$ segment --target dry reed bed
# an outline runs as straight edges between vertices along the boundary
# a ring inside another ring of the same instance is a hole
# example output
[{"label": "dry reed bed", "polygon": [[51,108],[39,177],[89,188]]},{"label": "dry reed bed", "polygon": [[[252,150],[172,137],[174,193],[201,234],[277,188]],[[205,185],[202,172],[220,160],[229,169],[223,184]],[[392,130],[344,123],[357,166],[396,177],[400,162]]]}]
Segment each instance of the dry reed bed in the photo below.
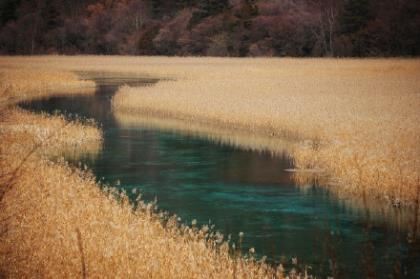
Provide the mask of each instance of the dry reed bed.
[{"label": "dry reed bed", "polygon": [[[292,140],[280,139],[271,136],[256,134],[251,134],[246,132],[229,129],[223,129],[219,127],[210,125],[200,125],[199,123],[170,119],[164,119],[147,115],[142,115],[130,113],[122,113],[115,110],[114,115],[119,125],[123,127],[147,127],[158,130],[181,133],[211,141],[221,145],[227,145],[237,147],[244,150],[250,150],[258,152],[269,152],[273,155],[288,158],[291,150],[298,148],[300,143]],[[372,202],[361,197],[357,198],[342,193],[339,197],[340,203],[350,211],[357,212],[362,216],[368,212],[369,216],[374,216],[372,220],[387,224],[387,228],[391,228],[398,231],[406,231],[411,236],[418,234],[416,216],[419,214],[414,210],[410,210],[406,208],[403,210],[397,210],[385,203]],[[314,170],[308,170],[304,171],[292,171],[291,174],[294,180],[300,185],[300,189],[304,192],[312,187],[315,178],[317,184],[321,185],[325,185],[329,182],[327,177],[321,175]]]},{"label": "dry reed bed", "polygon": [[207,123],[275,137],[287,136],[301,140],[302,145],[290,152],[298,169],[323,169],[330,177],[330,184],[336,192],[380,197],[396,204],[403,202],[410,204],[418,201],[420,158],[419,134],[420,104],[420,59],[253,59],[140,57],[58,56],[39,56],[35,57],[0,57],[0,64],[11,69],[16,68],[105,72],[127,74],[134,76],[177,79],[173,81],[161,82],[154,87],[133,89],[123,88],[114,100],[114,108],[121,113],[135,113],[187,120],[197,123]]},{"label": "dry reed bed", "polygon": [[92,278],[272,278],[277,271],[277,277],[281,279],[281,270],[276,271],[265,265],[241,258],[234,259],[229,255],[227,244],[219,245],[214,237],[214,241],[206,240],[209,232],[205,229],[198,230],[185,227],[180,228],[173,219],[164,227],[150,205],[141,206],[135,211],[123,197],[119,203],[113,195],[106,196],[99,188],[92,176],[61,164],[53,164],[47,161],[34,160],[29,162],[19,176],[16,187],[5,196],[1,218],[13,217],[7,224],[7,231],[2,237],[2,244],[0,249],[1,269],[7,278],[25,277],[70,278],[81,277],[83,273]]},{"label": "dry reed bed", "polygon": [[[222,242],[220,234],[212,232],[207,227],[199,229],[178,224],[175,217],[170,218],[163,225],[161,216],[154,211],[154,204],[145,204],[140,201],[135,210],[125,196],[114,191],[102,191],[92,175],[87,172],[68,166],[64,161],[52,162],[41,155],[73,144],[81,147],[102,134],[93,127],[86,127],[79,123],[68,123],[60,116],[51,117],[29,113],[19,109],[2,107],[2,112],[0,140],[0,182],[1,188],[0,209],[0,276],[7,278],[30,278],[34,277],[57,278],[89,277],[94,278],[284,278],[281,266],[277,269],[249,258],[231,256],[228,242]],[[32,154],[34,146],[40,151]],[[40,86],[35,81],[33,86]],[[44,96],[49,93],[42,91]]]},{"label": "dry reed bed", "polygon": [[[120,72],[126,74],[166,78],[177,78],[176,82],[167,81],[150,88],[123,88],[113,104],[118,112],[164,115],[176,118],[243,130],[276,139],[286,135],[300,140],[299,146],[290,151],[301,169],[323,168],[334,178],[340,187],[333,187],[359,193],[368,191],[378,196],[415,202],[419,171],[419,117],[419,60],[347,60],[241,59],[187,58],[111,57],[0,57],[0,64],[9,69],[24,68],[28,70],[44,71],[59,70]],[[207,247],[215,244],[204,239],[205,231],[193,232],[188,228],[179,228],[174,222],[165,228],[147,205],[142,206],[134,213],[126,201],[122,203],[102,193],[89,174],[70,168],[63,163],[55,164],[34,157],[22,171],[15,188],[6,195],[0,215],[7,229],[1,236],[1,273],[12,276],[41,275],[46,277],[87,275],[92,277],[199,278],[226,278],[248,274],[258,277],[272,278],[275,271],[266,266],[241,258],[229,257],[225,246],[219,251]],[[23,150],[24,145],[15,134],[2,134],[2,170],[9,170],[19,163],[12,150]],[[240,139],[239,144],[258,149]]]},{"label": "dry reed bed", "polygon": [[2,109],[2,117],[0,125],[0,134],[14,134],[21,141],[26,141],[26,146],[36,146],[40,148],[36,151],[45,155],[57,157],[58,156],[63,156],[75,158],[88,155],[94,156],[99,153],[102,147],[102,132],[92,120],[81,122],[80,120],[68,121],[61,115],[36,114],[17,108]]},{"label": "dry reed bed", "polygon": [[15,103],[22,100],[35,99],[53,95],[66,94],[86,94],[95,92],[95,83],[91,81],[87,81],[80,80],[76,74],[70,72],[62,71],[58,72],[47,69],[39,70],[8,68],[4,68],[4,65],[0,70],[0,95],[1,105],[12,103]]},{"label": "dry reed bed", "polygon": [[65,154],[76,158],[84,152],[89,153],[92,155],[98,153],[101,147],[102,133],[96,126],[95,122],[89,121],[84,124],[79,121],[68,122],[63,116],[50,116],[43,114],[37,114],[28,112],[14,107],[17,102],[27,100],[31,100],[55,95],[74,94],[94,94],[96,86],[94,82],[80,79],[76,74],[64,71],[20,69],[14,68],[5,68],[4,66],[0,68],[0,107],[1,111],[0,118],[1,123],[0,130],[1,134],[14,134],[21,142],[26,141],[26,146],[35,146],[40,147],[38,151],[57,156]]},{"label": "dry reed bed", "polygon": [[[334,190],[383,198],[397,205],[401,203],[414,204],[418,202],[420,185],[420,82],[420,60],[267,60],[253,59],[243,60],[243,66],[239,61],[198,59],[195,64],[178,63],[176,59],[170,68],[177,68],[180,80],[159,82],[156,86],[138,88],[122,87],[112,101],[115,111],[126,113],[136,113],[184,120],[244,130],[254,133],[282,137],[295,138],[302,143],[290,152],[297,168],[323,170],[331,178],[329,185],[334,186]],[[170,70],[169,76],[175,74]]]}]

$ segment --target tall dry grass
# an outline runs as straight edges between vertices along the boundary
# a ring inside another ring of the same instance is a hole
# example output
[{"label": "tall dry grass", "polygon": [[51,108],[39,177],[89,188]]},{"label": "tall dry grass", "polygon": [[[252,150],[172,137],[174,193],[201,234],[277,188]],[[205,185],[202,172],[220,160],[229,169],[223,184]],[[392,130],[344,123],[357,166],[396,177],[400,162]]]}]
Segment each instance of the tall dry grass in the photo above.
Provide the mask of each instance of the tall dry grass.
[{"label": "tall dry grass", "polygon": [[0,70],[0,105],[4,105],[18,102],[24,100],[40,98],[53,95],[66,94],[80,94],[95,93],[95,83],[87,80],[80,80],[76,74],[65,71],[56,72],[48,69],[38,70],[7,68],[1,67]]},{"label": "tall dry grass", "polygon": [[[283,270],[281,266],[275,268],[264,263],[255,261],[252,257],[244,257],[236,254],[219,233],[214,232],[208,227],[199,228],[180,225],[175,217],[163,217],[160,213],[154,212],[154,204],[145,204],[140,201],[133,207],[124,194],[120,194],[112,190],[101,190],[91,173],[67,165],[64,161],[52,162],[42,155],[76,145],[81,148],[93,140],[100,140],[101,133],[92,126],[86,127],[80,123],[68,122],[61,117],[55,116],[37,115],[14,108],[3,108],[0,124],[0,185],[1,189],[0,206],[0,277],[11,278],[72,278],[77,277],[88,278],[283,278]],[[35,81],[33,89],[28,81],[28,92],[32,92],[40,84]],[[291,272],[292,278],[300,278],[296,273]],[[42,96],[50,94],[42,90]]]},{"label": "tall dry grass", "polygon": [[[119,125],[124,128],[137,127],[139,126],[157,130],[181,133],[208,140],[221,145],[225,145],[237,147],[244,150],[250,150],[258,152],[270,152],[274,156],[289,158],[291,151],[301,147],[302,142],[273,137],[269,135],[251,134],[244,131],[240,131],[229,129],[223,129],[217,126],[211,125],[200,125],[200,123],[190,122],[173,119],[165,119],[148,115],[142,115],[130,113],[122,113],[115,110],[114,115]],[[341,205],[350,211],[357,212],[362,216],[366,216],[366,211],[373,220],[386,223],[388,228],[398,231],[405,231],[411,236],[416,236],[419,232],[417,228],[418,224],[417,218],[419,217],[418,210],[414,207],[397,210],[385,203],[377,202],[373,202],[369,199],[365,200],[363,196],[357,197],[348,193],[341,193],[338,197]],[[286,171],[290,172],[293,179],[300,187],[301,192],[312,189],[313,182],[319,185],[326,185],[331,182],[324,172],[318,169],[287,169]],[[282,168],[279,172],[285,171]]]},{"label": "tall dry grass", "polygon": [[0,125],[0,134],[12,134],[18,138],[20,142],[25,142],[27,147],[35,146],[39,147],[37,152],[50,157],[59,157],[63,156],[76,159],[81,156],[89,155],[93,157],[98,154],[102,147],[102,132],[92,120],[83,122],[80,120],[70,121],[66,120],[64,116],[60,115],[35,114],[18,108],[8,108],[2,110],[3,115]]},{"label": "tall dry grass", "polygon": [[306,60],[256,59],[243,60],[243,66],[237,60],[196,60],[196,65],[186,64],[173,60],[172,68],[177,68],[180,78],[175,81],[163,81],[152,87],[140,88],[122,87],[113,100],[113,107],[117,112],[151,115],[244,130],[252,133],[296,139],[302,143],[290,152],[297,168],[302,170],[313,169],[325,171],[331,179],[329,184],[334,190],[385,199],[396,205],[403,203],[411,204],[418,200],[420,169],[420,79],[420,60],[333,60],[311,59]]},{"label": "tall dry grass", "polygon": [[232,257],[229,253],[227,243],[220,244],[219,239],[205,228],[201,230],[179,226],[175,219],[170,219],[164,227],[158,214],[154,213],[152,205],[140,205],[135,211],[124,197],[116,198],[113,194],[106,195],[101,191],[91,175],[67,166],[42,160],[29,161],[20,174],[16,186],[7,194],[2,205],[1,218],[13,217],[7,223],[7,232],[1,236],[0,259],[2,272],[7,278],[26,277],[72,278],[85,276],[92,278],[275,278],[282,278],[281,269],[277,270],[249,259]]},{"label": "tall dry grass", "polygon": [[281,59],[249,58],[245,59],[229,58],[177,58],[159,57],[39,56],[35,57],[0,57],[0,64],[9,69],[23,68],[27,69],[115,73],[167,79],[153,87],[141,88],[123,88],[114,100],[114,108],[120,113],[134,113],[186,120],[195,123],[216,125],[230,129],[241,129],[249,133],[277,137],[285,136],[300,140],[301,146],[291,151],[296,167],[300,169],[323,169],[330,177],[330,186],[335,191],[381,198],[397,205],[401,203],[415,204],[419,178],[419,117],[420,59]]},{"label": "tall dry grass", "polygon": [[27,147],[35,146],[40,147],[37,151],[50,156],[59,156],[64,155],[77,157],[84,153],[97,154],[101,148],[102,132],[97,128],[95,123],[91,121],[87,125],[83,125],[80,120],[69,122],[62,116],[51,116],[44,114],[39,114],[31,113],[13,106],[18,102],[63,94],[94,94],[96,86],[94,82],[86,80],[82,80],[74,73],[63,71],[20,69],[3,67],[0,67],[0,134],[12,134],[21,142],[25,141]]},{"label": "tall dry grass", "polygon": [[[385,198],[396,205],[403,203],[419,205],[419,154],[420,60],[379,59],[375,60],[289,59],[152,58],[148,57],[49,57],[0,57],[0,64],[8,69],[25,69],[29,71],[96,71],[115,72],[139,76],[171,79],[146,88],[122,88],[114,100],[114,109],[132,124],[135,114],[182,120],[202,126],[208,125],[237,130],[274,140],[257,144],[277,147],[275,141],[285,137],[298,142],[289,152],[295,161],[295,165],[312,179],[311,170],[322,170],[330,176],[329,185],[334,191],[352,193],[366,197],[367,202],[374,202],[373,197]],[[11,229],[2,240],[3,273],[12,275],[25,274],[75,274],[93,276],[155,277],[200,276],[215,277],[232,276],[252,271],[254,275],[267,272],[266,277],[272,277],[275,271],[266,266],[229,257],[225,249],[220,252],[204,247],[202,238],[188,238],[173,225],[168,228],[163,227],[157,217],[144,208],[136,213],[131,212],[129,205],[105,198],[88,175],[64,166],[35,161],[33,170],[22,174],[21,184],[31,186],[9,191],[2,217]],[[36,211],[29,213],[19,213],[19,219],[9,219],[10,212],[29,212],[33,207]],[[259,148],[241,138],[238,144],[255,149]],[[44,170],[48,174],[40,180],[32,179]],[[21,208],[11,200],[23,196]],[[51,215],[51,219],[36,214],[37,210]],[[82,227],[77,226],[81,220],[87,220]],[[43,191],[36,191],[44,181]],[[11,163],[5,163],[1,169],[6,169]],[[36,229],[31,232],[25,229],[32,226]],[[127,266],[126,261],[140,267]],[[60,186],[59,190],[47,181]],[[11,135],[13,143],[19,140]],[[60,228],[55,234],[51,228]],[[228,136],[221,141],[230,141]]]}]

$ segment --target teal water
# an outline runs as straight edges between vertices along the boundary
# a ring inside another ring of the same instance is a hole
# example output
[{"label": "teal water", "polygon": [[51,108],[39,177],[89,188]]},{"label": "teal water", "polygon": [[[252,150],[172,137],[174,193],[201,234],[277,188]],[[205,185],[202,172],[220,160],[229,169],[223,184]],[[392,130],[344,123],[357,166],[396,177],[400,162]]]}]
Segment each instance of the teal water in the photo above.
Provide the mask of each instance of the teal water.
[{"label": "teal water", "polygon": [[286,158],[268,153],[245,150],[187,134],[140,125],[121,127],[116,121],[110,107],[110,99],[120,84],[125,83],[133,85],[154,84],[153,80],[103,80],[96,80],[100,85],[95,96],[81,96],[57,97],[21,104],[25,108],[35,111],[60,112],[94,119],[99,122],[104,131],[104,144],[102,152],[95,158],[82,158],[81,162],[89,167],[100,181],[115,185],[131,193],[134,188],[140,190],[146,202],[157,199],[158,208],[180,216],[185,223],[190,223],[195,218],[199,224],[208,224],[209,220],[225,235],[231,234],[233,240],[237,240],[239,232],[245,232],[241,249],[245,252],[251,247],[255,247],[258,256],[266,255],[269,262],[282,263],[289,268],[293,267],[292,258],[298,258],[298,268],[310,267],[310,273],[322,278],[330,276],[337,278],[420,278],[420,245],[404,226],[398,226],[403,213],[398,209],[391,209],[392,222],[366,209],[350,206],[349,202],[338,199],[327,191],[310,185],[304,189],[295,186],[289,173],[283,170],[292,167],[291,162]]}]

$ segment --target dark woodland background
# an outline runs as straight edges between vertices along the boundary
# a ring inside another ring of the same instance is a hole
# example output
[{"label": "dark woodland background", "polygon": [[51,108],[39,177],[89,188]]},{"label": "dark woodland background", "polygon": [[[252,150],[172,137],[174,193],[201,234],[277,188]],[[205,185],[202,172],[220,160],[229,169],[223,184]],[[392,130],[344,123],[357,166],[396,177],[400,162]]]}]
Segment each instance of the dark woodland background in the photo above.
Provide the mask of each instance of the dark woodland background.
[{"label": "dark woodland background", "polygon": [[0,54],[105,54],[207,56],[354,56],[418,56],[420,52],[420,0],[177,0],[171,1],[153,0],[0,0]]}]

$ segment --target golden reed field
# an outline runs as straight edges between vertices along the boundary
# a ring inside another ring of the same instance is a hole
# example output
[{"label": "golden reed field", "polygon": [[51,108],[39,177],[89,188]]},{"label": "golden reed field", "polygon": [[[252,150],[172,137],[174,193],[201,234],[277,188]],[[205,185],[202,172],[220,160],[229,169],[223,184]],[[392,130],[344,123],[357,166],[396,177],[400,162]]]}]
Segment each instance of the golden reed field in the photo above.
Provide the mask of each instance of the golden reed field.
[{"label": "golden reed field", "polygon": [[[81,80],[68,70],[93,70],[102,68],[103,58],[88,58],[95,66],[83,66],[84,58],[2,58],[0,60],[0,113],[0,277],[11,278],[43,277],[48,278],[220,278],[285,278],[282,266],[275,267],[253,259],[252,254],[244,256],[238,251],[233,250],[220,234],[207,227],[197,228],[193,225],[189,227],[179,224],[175,216],[166,217],[155,211],[155,204],[144,204],[139,198],[136,207],[129,203],[126,196],[106,187],[102,189],[88,171],[72,167],[62,160],[50,160],[52,154],[56,156],[72,148],[88,152],[93,144],[94,151],[101,147],[102,135],[95,123],[86,123],[82,121],[68,121],[64,117],[35,114],[13,107],[17,101],[65,93],[92,94],[92,83]],[[301,276],[292,269],[288,278],[308,278],[305,271]],[[111,65],[108,70],[116,70]]]},{"label": "golden reed field", "polygon": [[1,58],[0,65],[7,69],[40,69],[85,72],[106,72],[114,75],[132,75],[164,79],[155,86],[136,88],[122,87],[113,100],[113,108],[119,115],[126,114],[131,122],[134,115],[183,120],[192,123],[241,131],[260,136],[268,136],[280,141],[286,139],[298,142],[289,152],[297,170],[305,174],[317,174],[316,179],[329,180],[324,184],[334,191],[353,195],[375,197],[395,205],[418,205],[420,190],[420,91],[420,59],[352,59],[212,58],[124,57],[77,56],[73,57],[51,56]]},{"label": "golden reed field", "polygon": [[[335,192],[367,197],[369,203],[380,203],[385,200],[392,204],[418,207],[420,190],[420,59],[390,59],[339,60],[329,59],[246,59],[144,57],[42,56],[38,57],[0,57],[1,137],[0,155],[1,209],[0,275],[7,277],[105,277],[178,278],[282,278],[282,267],[275,268],[242,256],[235,256],[218,234],[209,232],[208,228],[183,227],[172,218],[164,223],[151,205],[141,203],[134,209],[124,196],[111,191],[102,191],[89,172],[76,169],[61,161],[49,161],[46,156],[61,154],[74,147],[95,154],[100,147],[102,134],[94,124],[68,121],[61,116],[37,115],[12,107],[17,101],[65,93],[91,94],[94,90],[93,82],[79,80],[79,76],[88,76],[92,72],[103,72],[113,76],[121,75],[160,78],[160,82],[154,86],[134,88],[122,87],[112,100],[114,112],[122,126],[146,122],[166,129],[176,122],[177,129],[247,148],[288,154],[294,162],[298,181],[309,174],[309,179],[316,179]],[[220,129],[224,135],[213,135]]]},{"label": "golden reed field", "polygon": [[420,60],[379,60],[289,59],[219,59],[203,58],[186,60],[163,58],[155,60],[145,60],[152,65],[148,72],[148,65],[140,66],[142,71],[152,76],[167,77],[173,79],[160,82],[155,86],[138,88],[122,87],[113,99],[113,107],[118,113],[149,115],[241,130],[256,134],[266,135],[281,140],[285,138],[296,140],[297,144],[289,151],[297,169],[303,172],[314,173],[328,178],[328,185],[335,191],[385,199],[395,205],[405,204],[418,205],[420,190]]}]

